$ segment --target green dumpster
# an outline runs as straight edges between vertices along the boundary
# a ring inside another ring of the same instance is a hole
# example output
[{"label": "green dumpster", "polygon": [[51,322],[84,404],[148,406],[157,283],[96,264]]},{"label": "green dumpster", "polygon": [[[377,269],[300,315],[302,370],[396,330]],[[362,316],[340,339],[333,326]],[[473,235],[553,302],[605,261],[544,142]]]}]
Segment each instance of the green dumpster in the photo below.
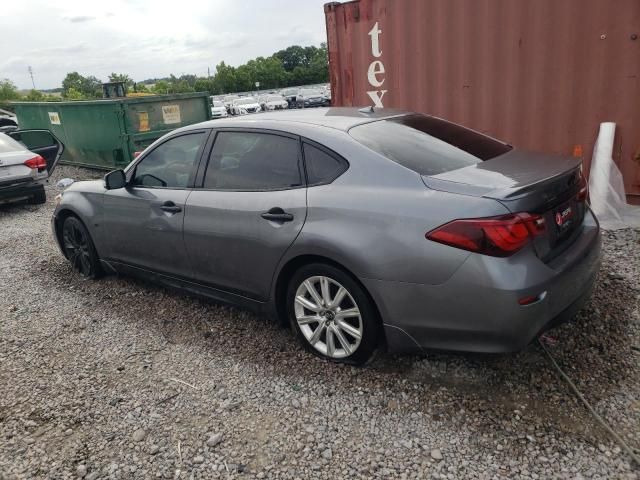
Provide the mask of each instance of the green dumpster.
[{"label": "green dumpster", "polygon": [[122,168],[133,160],[134,152],[142,150],[163,135],[179,127],[204,121],[211,118],[209,93],[196,93],[119,98],[90,101],[52,102],[17,102],[13,103],[21,129],[49,129],[65,144],[65,151],[61,159],[63,163],[106,169]]}]

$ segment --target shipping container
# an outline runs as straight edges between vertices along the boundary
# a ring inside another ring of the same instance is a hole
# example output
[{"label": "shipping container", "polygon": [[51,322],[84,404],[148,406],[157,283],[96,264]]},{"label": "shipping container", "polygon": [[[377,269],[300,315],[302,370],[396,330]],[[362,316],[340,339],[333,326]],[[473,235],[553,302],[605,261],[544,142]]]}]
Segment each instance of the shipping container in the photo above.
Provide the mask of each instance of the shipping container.
[{"label": "shipping container", "polygon": [[122,168],[133,160],[135,151],[140,151],[163,135],[179,127],[208,120],[211,116],[209,93],[200,93],[161,95],[132,98],[119,98],[89,101],[49,102],[19,102],[13,103],[21,129],[49,129],[66,145],[62,159],[63,163],[106,169]]},{"label": "shipping container", "polygon": [[345,3],[327,3],[325,8],[333,105],[341,106],[372,105],[405,109],[432,114],[486,133],[524,149],[583,157],[587,170],[600,123],[608,120],[617,124],[614,160],[623,174],[629,202],[640,204],[640,0],[361,0]]}]

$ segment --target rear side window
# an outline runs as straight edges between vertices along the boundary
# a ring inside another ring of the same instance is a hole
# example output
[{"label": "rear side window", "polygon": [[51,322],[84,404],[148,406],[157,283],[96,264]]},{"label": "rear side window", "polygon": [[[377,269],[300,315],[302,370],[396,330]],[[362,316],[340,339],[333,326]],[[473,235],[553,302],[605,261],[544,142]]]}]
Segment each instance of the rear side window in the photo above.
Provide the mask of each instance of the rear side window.
[{"label": "rear side window", "polygon": [[414,114],[365,124],[354,127],[349,131],[350,135],[360,143],[396,162],[422,175],[434,175],[476,164],[507,153],[512,147],[480,133],[440,119],[424,115]]},{"label": "rear side window", "polygon": [[343,173],[348,168],[348,164],[343,160],[327,153],[320,149],[309,144],[304,143],[304,153],[309,185],[313,185],[330,183]]},{"label": "rear side window", "polygon": [[285,189],[303,186],[300,164],[300,153],[299,142],[291,138],[270,134],[247,132],[219,132],[217,136],[210,157],[204,179],[204,188],[220,190],[245,190],[243,191]]}]

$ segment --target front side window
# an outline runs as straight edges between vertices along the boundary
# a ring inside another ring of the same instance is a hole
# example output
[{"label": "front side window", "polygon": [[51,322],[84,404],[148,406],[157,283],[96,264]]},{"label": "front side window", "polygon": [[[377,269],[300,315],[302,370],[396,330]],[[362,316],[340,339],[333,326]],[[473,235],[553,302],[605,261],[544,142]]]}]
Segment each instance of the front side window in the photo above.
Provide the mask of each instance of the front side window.
[{"label": "front side window", "polygon": [[219,132],[210,156],[204,181],[204,188],[220,190],[242,190],[246,191],[284,189],[299,187],[303,185],[299,157],[299,141],[290,138],[272,134],[268,134],[248,132]]},{"label": "front side window", "polygon": [[206,138],[204,131],[174,138],[160,145],[147,155],[136,167],[132,183],[136,186],[174,188],[186,188],[193,173],[200,149]]}]

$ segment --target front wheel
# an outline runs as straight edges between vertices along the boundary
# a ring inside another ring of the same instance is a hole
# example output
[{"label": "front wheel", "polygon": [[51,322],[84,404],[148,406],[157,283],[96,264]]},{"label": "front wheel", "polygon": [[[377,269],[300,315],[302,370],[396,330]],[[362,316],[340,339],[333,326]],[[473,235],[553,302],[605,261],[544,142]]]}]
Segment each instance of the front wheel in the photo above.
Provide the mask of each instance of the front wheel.
[{"label": "front wheel", "polygon": [[82,222],[76,216],[69,216],[64,221],[62,231],[63,246],[66,258],[71,262],[73,269],[85,277],[94,279],[99,277],[102,273],[98,256],[88,231]]},{"label": "front wheel", "polygon": [[357,364],[362,364],[370,358],[378,344],[379,320],[371,301],[361,286],[350,276],[341,270],[332,266],[323,264],[312,264],[303,267],[296,272],[290,282],[287,294],[287,303],[290,321],[304,347],[319,356],[333,361]]}]

